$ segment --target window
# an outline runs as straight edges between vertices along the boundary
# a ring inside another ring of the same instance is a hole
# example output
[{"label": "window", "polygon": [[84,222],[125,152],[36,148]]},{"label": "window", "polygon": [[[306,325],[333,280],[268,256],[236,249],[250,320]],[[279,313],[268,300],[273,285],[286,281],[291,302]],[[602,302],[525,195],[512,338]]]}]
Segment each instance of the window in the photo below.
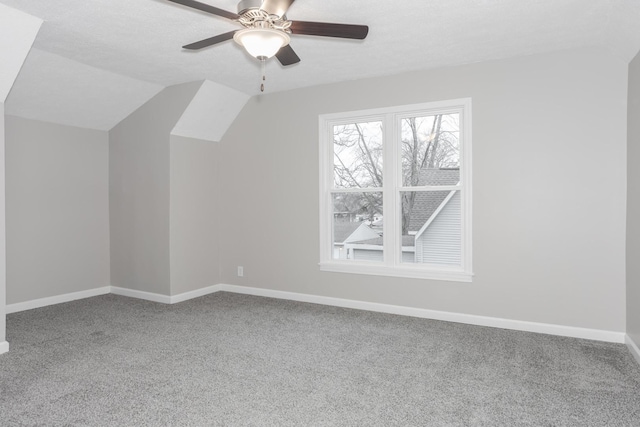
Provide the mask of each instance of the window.
[{"label": "window", "polygon": [[320,269],[328,271],[462,281],[471,281],[471,99],[448,101],[320,116]]}]

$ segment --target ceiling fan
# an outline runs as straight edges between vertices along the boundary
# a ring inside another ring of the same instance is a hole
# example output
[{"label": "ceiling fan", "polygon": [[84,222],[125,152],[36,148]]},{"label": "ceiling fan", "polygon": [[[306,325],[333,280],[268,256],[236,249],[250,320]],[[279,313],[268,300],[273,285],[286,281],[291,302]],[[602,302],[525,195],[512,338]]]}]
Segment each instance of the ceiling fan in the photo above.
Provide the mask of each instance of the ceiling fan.
[{"label": "ceiling fan", "polygon": [[211,46],[232,39],[245,48],[249,54],[262,61],[275,56],[284,67],[300,62],[300,58],[290,46],[290,34],[332,37],[352,39],[364,39],[368,33],[368,26],[304,21],[292,21],[287,18],[286,13],[295,0],[241,0],[238,4],[238,14],[231,12],[193,0],[168,0],[173,2],[232,20],[241,24],[245,29],[232,31],[183,46],[184,49],[196,50]]}]

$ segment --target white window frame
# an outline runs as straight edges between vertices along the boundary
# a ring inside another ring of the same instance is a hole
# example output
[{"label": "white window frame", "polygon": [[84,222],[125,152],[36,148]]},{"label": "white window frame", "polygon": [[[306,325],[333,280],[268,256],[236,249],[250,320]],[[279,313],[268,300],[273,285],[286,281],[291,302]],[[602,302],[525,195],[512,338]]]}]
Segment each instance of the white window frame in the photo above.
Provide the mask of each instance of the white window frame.
[{"label": "white window frame", "polygon": [[[472,282],[472,140],[471,97],[452,100],[331,114],[319,115],[320,203],[320,270],[334,272],[466,282]],[[401,263],[401,213],[400,192],[419,190],[461,190],[461,266]],[[456,186],[437,186],[403,187],[400,160],[402,145],[394,142],[400,134],[401,118],[415,117],[458,112],[460,123],[460,184]],[[369,191],[383,193],[383,233],[385,237],[383,249],[384,262],[332,259],[333,244],[332,221],[333,215],[332,194],[350,192],[360,193]],[[334,151],[333,126],[382,120],[383,126],[383,187],[367,189],[334,189]]]}]

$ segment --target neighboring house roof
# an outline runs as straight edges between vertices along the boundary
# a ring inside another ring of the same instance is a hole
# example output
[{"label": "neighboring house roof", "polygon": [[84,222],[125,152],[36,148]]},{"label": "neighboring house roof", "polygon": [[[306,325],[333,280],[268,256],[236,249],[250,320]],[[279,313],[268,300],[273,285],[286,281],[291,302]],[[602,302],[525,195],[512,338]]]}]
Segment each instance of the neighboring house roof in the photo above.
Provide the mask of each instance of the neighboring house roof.
[{"label": "neighboring house roof", "polygon": [[425,168],[420,171],[418,185],[421,186],[456,185],[460,179],[460,173],[459,168],[449,168],[431,169]]},{"label": "neighboring house roof", "polygon": [[[363,245],[372,245],[383,246],[383,237],[378,237],[378,238],[359,241],[350,242],[348,243]],[[415,245],[415,237],[412,235],[402,235],[402,247],[411,247]]]},{"label": "neighboring house roof", "polygon": [[376,238],[380,235],[363,222],[356,222],[338,221],[334,223],[334,244],[346,243],[359,240]]},{"label": "neighboring house roof", "polygon": [[336,221],[333,226],[334,236],[334,243],[343,243],[362,223],[356,222],[346,222],[348,221],[342,222]]},{"label": "neighboring house roof", "polygon": [[[450,193],[450,191],[427,191],[429,192],[419,191],[416,195],[409,223],[409,232],[418,232],[422,227],[436,211]],[[451,168],[447,169],[423,169],[420,172],[418,186],[434,186],[457,185],[460,179],[460,173],[458,168]]]}]

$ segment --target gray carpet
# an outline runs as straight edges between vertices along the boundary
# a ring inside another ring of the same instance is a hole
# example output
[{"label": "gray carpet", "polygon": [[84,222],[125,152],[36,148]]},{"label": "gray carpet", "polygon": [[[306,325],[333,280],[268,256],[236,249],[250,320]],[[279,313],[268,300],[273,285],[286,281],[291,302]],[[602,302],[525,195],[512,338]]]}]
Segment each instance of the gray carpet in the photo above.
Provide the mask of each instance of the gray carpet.
[{"label": "gray carpet", "polygon": [[0,357],[0,425],[5,426],[59,425],[86,426],[288,426],[390,426],[640,426],[640,368],[623,345],[488,328],[224,293],[220,293],[171,306],[109,295],[8,315],[7,324],[11,352]]}]

